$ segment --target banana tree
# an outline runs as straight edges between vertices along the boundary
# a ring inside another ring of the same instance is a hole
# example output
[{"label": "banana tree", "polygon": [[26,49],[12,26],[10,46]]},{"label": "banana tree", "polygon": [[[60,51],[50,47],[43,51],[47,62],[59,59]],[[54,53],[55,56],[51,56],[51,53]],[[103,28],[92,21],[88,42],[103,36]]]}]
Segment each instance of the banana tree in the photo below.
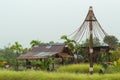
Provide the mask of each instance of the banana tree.
[{"label": "banana tree", "polygon": [[65,40],[65,45],[70,49],[72,54],[74,54],[75,50],[76,42],[73,40],[68,39],[66,35],[64,35],[60,38],[64,40]]},{"label": "banana tree", "polygon": [[22,45],[17,42],[15,42],[10,48],[15,54],[16,52],[16,70],[18,70],[18,62],[17,57],[23,52],[23,48]]}]

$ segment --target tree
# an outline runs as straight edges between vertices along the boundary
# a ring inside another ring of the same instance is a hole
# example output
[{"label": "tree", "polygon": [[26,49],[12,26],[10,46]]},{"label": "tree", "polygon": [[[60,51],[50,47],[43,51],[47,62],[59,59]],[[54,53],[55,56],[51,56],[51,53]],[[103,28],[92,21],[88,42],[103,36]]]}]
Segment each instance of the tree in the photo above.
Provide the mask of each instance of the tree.
[{"label": "tree", "polygon": [[68,39],[66,35],[64,35],[60,38],[64,40],[65,40],[65,45],[70,49],[72,54],[75,56],[76,55],[77,55],[76,58],[74,57],[75,63],[77,61],[78,63],[78,58],[82,57],[80,58],[86,58],[87,56],[87,54],[85,54],[85,51],[80,44],[73,40]]},{"label": "tree", "polygon": [[118,40],[115,36],[111,35],[107,36],[105,36],[103,41],[105,41],[103,42],[109,45],[109,46],[114,47],[118,45]]},{"label": "tree", "polygon": [[18,70],[18,62],[17,58],[23,51],[23,49],[22,45],[17,42],[16,42],[10,47],[11,51],[12,49],[15,54],[16,52],[16,70]]},{"label": "tree", "polygon": [[32,40],[30,43],[30,44],[32,48],[37,45],[40,45],[42,43],[38,40]]},{"label": "tree", "polygon": [[8,64],[12,66],[14,65],[14,62],[16,58],[16,54],[14,53],[13,52],[9,47],[4,47],[4,49],[1,49],[0,52],[0,62],[3,62],[4,61]]},{"label": "tree", "polygon": [[94,37],[93,40],[93,46],[100,46],[101,45],[100,41],[98,37]]},{"label": "tree", "polygon": [[17,52],[19,54],[23,52],[23,48],[22,45],[17,42],[16,42],[9,48],[15,52]]},{"label": "tree", "polygon": [[68,46],[68,47],[71,51],[72,55],[75,51],[75,48],[76,42],[73,40],[68,39],[66,35],[64,35],[60,38],[64,40],[65,40],[65,45]]},{"label": "tree", "polygon": [[15,55],[10,48],[6,47],[5,48],[1,50],[2,56],[3,58],[4,56],[4,58],[8,63],[10,60],[11,59],[15,59],[17,57]]},{"label": "tree", "polygon": [[[93,39],[93,46],[95,47],[96,46],[100,46],[101,44],[99,38],[95,37]],[[82,46],[87,47],[89,47],[90,43],[90,39],[86,39],[86,41],[82,43]]]},{"label": "tree", "polygon": [[55,44],[55,42],[53,41],[51,41],[47,44]]}]

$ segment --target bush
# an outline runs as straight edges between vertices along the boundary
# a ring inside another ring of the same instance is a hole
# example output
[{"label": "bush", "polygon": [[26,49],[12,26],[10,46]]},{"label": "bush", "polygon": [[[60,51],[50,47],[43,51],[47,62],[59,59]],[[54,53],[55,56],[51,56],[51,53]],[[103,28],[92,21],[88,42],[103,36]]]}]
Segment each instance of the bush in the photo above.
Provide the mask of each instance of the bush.
[{"label": "bush", "polygon": [[1,62],[0,63],[0,67],[3,67],[8,63],[5,61]]},{"label": "bush", "polygon": [[[89,71],[89,64],[71,64],[73,65],[69,65],[65,66],[67,65],[63,66],[61,66],[56,70],[59,72],[67,72],[80,73],[88,73]],[[103,67],[100,65],[94,64],[94,68],[93,68],[95,73],[97,73],[101,70],[103,70]]]},{"label": "bush", "polygon": [[120,73],[120,66],[116,66],[110,65],[105,71],[105,73]]}]

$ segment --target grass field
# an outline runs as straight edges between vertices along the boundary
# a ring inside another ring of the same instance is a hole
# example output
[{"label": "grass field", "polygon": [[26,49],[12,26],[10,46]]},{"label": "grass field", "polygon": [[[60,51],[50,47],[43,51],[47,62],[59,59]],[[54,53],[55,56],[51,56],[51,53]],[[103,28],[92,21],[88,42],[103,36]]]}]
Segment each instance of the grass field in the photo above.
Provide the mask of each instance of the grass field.
[{"label": "grass field", "polygon": [[78,74],[74,73],[66,73],[52,72],[35,71],[17,71],[19,72],[13,71],[4,70],[0,71],[0,80],[120,80],[120,73],[114,74],[101,74],[103,75],[97,74],[92,74],[94,75],[86,74],[82,74],[78,73],[80,74],[76,73]]},{"label": "grass field", "polygon": [[[72,64],[68,65],[61,66],[56,70],[59,72],[64,72],[77,73],[89,73],[89,64]],[[99,73],[99,71],[105,69],[101,66],[103,65],[94,64],[94,73]]]},{"label": "grass field", "polygon": [[[120,80],[120,73],[116,73],[108,74],[109,73],[105,74],[107,73],[103,74],[99,74],[98,71],[103,68],[101,65],[94,64],[94,74],[92,75],[90,75],[88,71],[90,70],[88,70],[89,68],[89,64],[74,64],[70,65],[60,66],[55,72],[39,71],[32,70],[20,71],[16,71],[0,69],[0,80]],[[109,72],[110,71],[114,71],[110,69],[112,68],[110,68]]]}]

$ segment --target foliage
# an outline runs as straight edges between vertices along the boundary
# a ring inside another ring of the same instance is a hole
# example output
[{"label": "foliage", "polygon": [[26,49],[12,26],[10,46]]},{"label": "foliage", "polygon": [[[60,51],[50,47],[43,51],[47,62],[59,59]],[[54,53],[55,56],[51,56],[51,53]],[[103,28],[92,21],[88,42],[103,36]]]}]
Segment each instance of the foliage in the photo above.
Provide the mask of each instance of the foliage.
[{"label": "foliage", "polygon": [[37,66],[36,67],[42,70],[46,70],[49,69],[50,65],[54,63],[54,61],[52,57],[49,57],[43,60],[37,61],[31,61],[31,65],[33,66]]},{"label": "foliage", "polygon": [[120,59],[118,55],[120,54],[115,52],[117,51],[111,51],[109,52],[113,55],[111,56],[112,62],[108,65],[106,66],[108,66],[105,70],[106,73],[120,73]]},{"label": "foliage", "polygon": [[53,62],[54,64],[54,59],[53,61],[52,57],[48,57],[46,61],[45,62],[45,67],[48,68],[49,68],[49,67]]},{"label": "foliage", "polygon": [[98,37],[94,37],[93,40],[93,46],[100,46],[101,45],[100,41]]},{"label": "foliage", "polygon": [[16,42],[9,48],[12,50],[14,51],[12,52],[19,53],[17,54],[23,53],[23,49],[22,45],[17,42]]},{"label": "foliage", "polygon": [[4,67],[7,63],[6,61],[2,61],[1,63],[0,61],[0,67]]},{"label": "foliage", "polygon": [[[77,73],[75,72],[80,73],[88,73],[89,71],[89,64],[74,64],[72,65],[62,66],[57,69],[58,72],[70,72]],[[94,72],[96,73],[100,72],[98,71],[103,69],[104,68],[100,65],[94,64]]]},{"label": "foliage", "polygon": [[114,47],[118,45],[118,40],[115,36],[111,35],[107,36],[105,36],[103,41],[105,41],[103,42],[109,45],[109,46]]},{"label": "foliage", "polygon": [[25,48],[24,50],[23,48],[23,54],[29,52],[31,50],[29,48]]},{"label": "foliage", "polygon": [[6,47],[5,48],[0,50],[0,62],[4,62],[4,61],[8,63],[6,64],[12,65],[10,66],[14,65],[14,60],[16,59],[16,55],[10,48]]},{"label": "foliage", "polygon": [[110,74],[115,73],[120,73],[120,65],[116,66],[112,65],[110,65],[106,68],[105,73],[112,73]]},{"label": "foliage", "polygon": [[[93,46],[100,46],[101,44],[99,38],[95,37],[93,39]],[[84,47],[89,47],[90,43],[90,39],[86,39],[85,42],[84,41],[81,45]]]},{"label": "foliage", "polygon": [[30,43],[31,47],[33,47],[37,45],[40,45],[42,43],[38,40],[32,40]]},{"label": "foliage", "polygon": [[75,52],[75,48],[76,42],[73,40],[68,39],[66,35],[64,35],[60,38],[64,40],[65,40],[65,45],[68,46],[69,49],[71,50],[72,54]]},{"label": "foliage", "polygon": [[111,61],[115,61],[119,59],[120,55],[120,52],[112,50],[109,51],[109,52],[111,55]]},{"label": "foliage", "polygon": [[75,47],[75,52],[77,55],[77,62],[88,62],[88,56],[89,56],[86,52],[85,48],[84,47],[83,49],[81,45],[77,43]]},{"label": "foliage", "polygon": [[[71,51],[71,53],[77,55],[77,59],[75,60],[74,58],[75,62],[77,61],[77,62],[81,62],[80,61],[78,61],[78,58],[82,57],[81,58],[83,59],[83,57],[86,62],[88,59],[88,54],[85,53],[85,49],[82,48],[82,45],[81,45],[75,41],[67,38],[68,37],[64,35],[64,36],[61,37],[61,39],[65,40],[65,45],[68,46],[68,47]],[[81,60],[82,61],[84,60]]]},{"label": "foliage", "polygon": [[46,59],[44,60],[46,61],[43,61],[39,64],[41,65],[41,69],[45,70],[50,68],[48,67],[53,63],[53,59],[50,57]]},{"label": "foliage", "polygon": [[[120,55],[120,52],[117,47],[116,50],[109,50],[109,52],[107,53],[99,53],[101,54],[100,57],[100,62],[109,62],[113,63],[115,61],[119,59]],[[97,55],[97,57],[98,57],[98,56]]]},{"label": "foliage", "polygon": [[51,72],[36,71],[17,71],[19,72],[13,71],[4,70],[0,71],[0,80],[9,80],[7,79],[12,80],[119,80],[120,78],[120,73],[112,74],[103,74],[105,75],[95,74],[92,75],[88,74],[82,74],[68,73]]},{"label": "foliage", "polygon": [[55,44],[55,42],[53,41],[51,41],[47,44]]}]

